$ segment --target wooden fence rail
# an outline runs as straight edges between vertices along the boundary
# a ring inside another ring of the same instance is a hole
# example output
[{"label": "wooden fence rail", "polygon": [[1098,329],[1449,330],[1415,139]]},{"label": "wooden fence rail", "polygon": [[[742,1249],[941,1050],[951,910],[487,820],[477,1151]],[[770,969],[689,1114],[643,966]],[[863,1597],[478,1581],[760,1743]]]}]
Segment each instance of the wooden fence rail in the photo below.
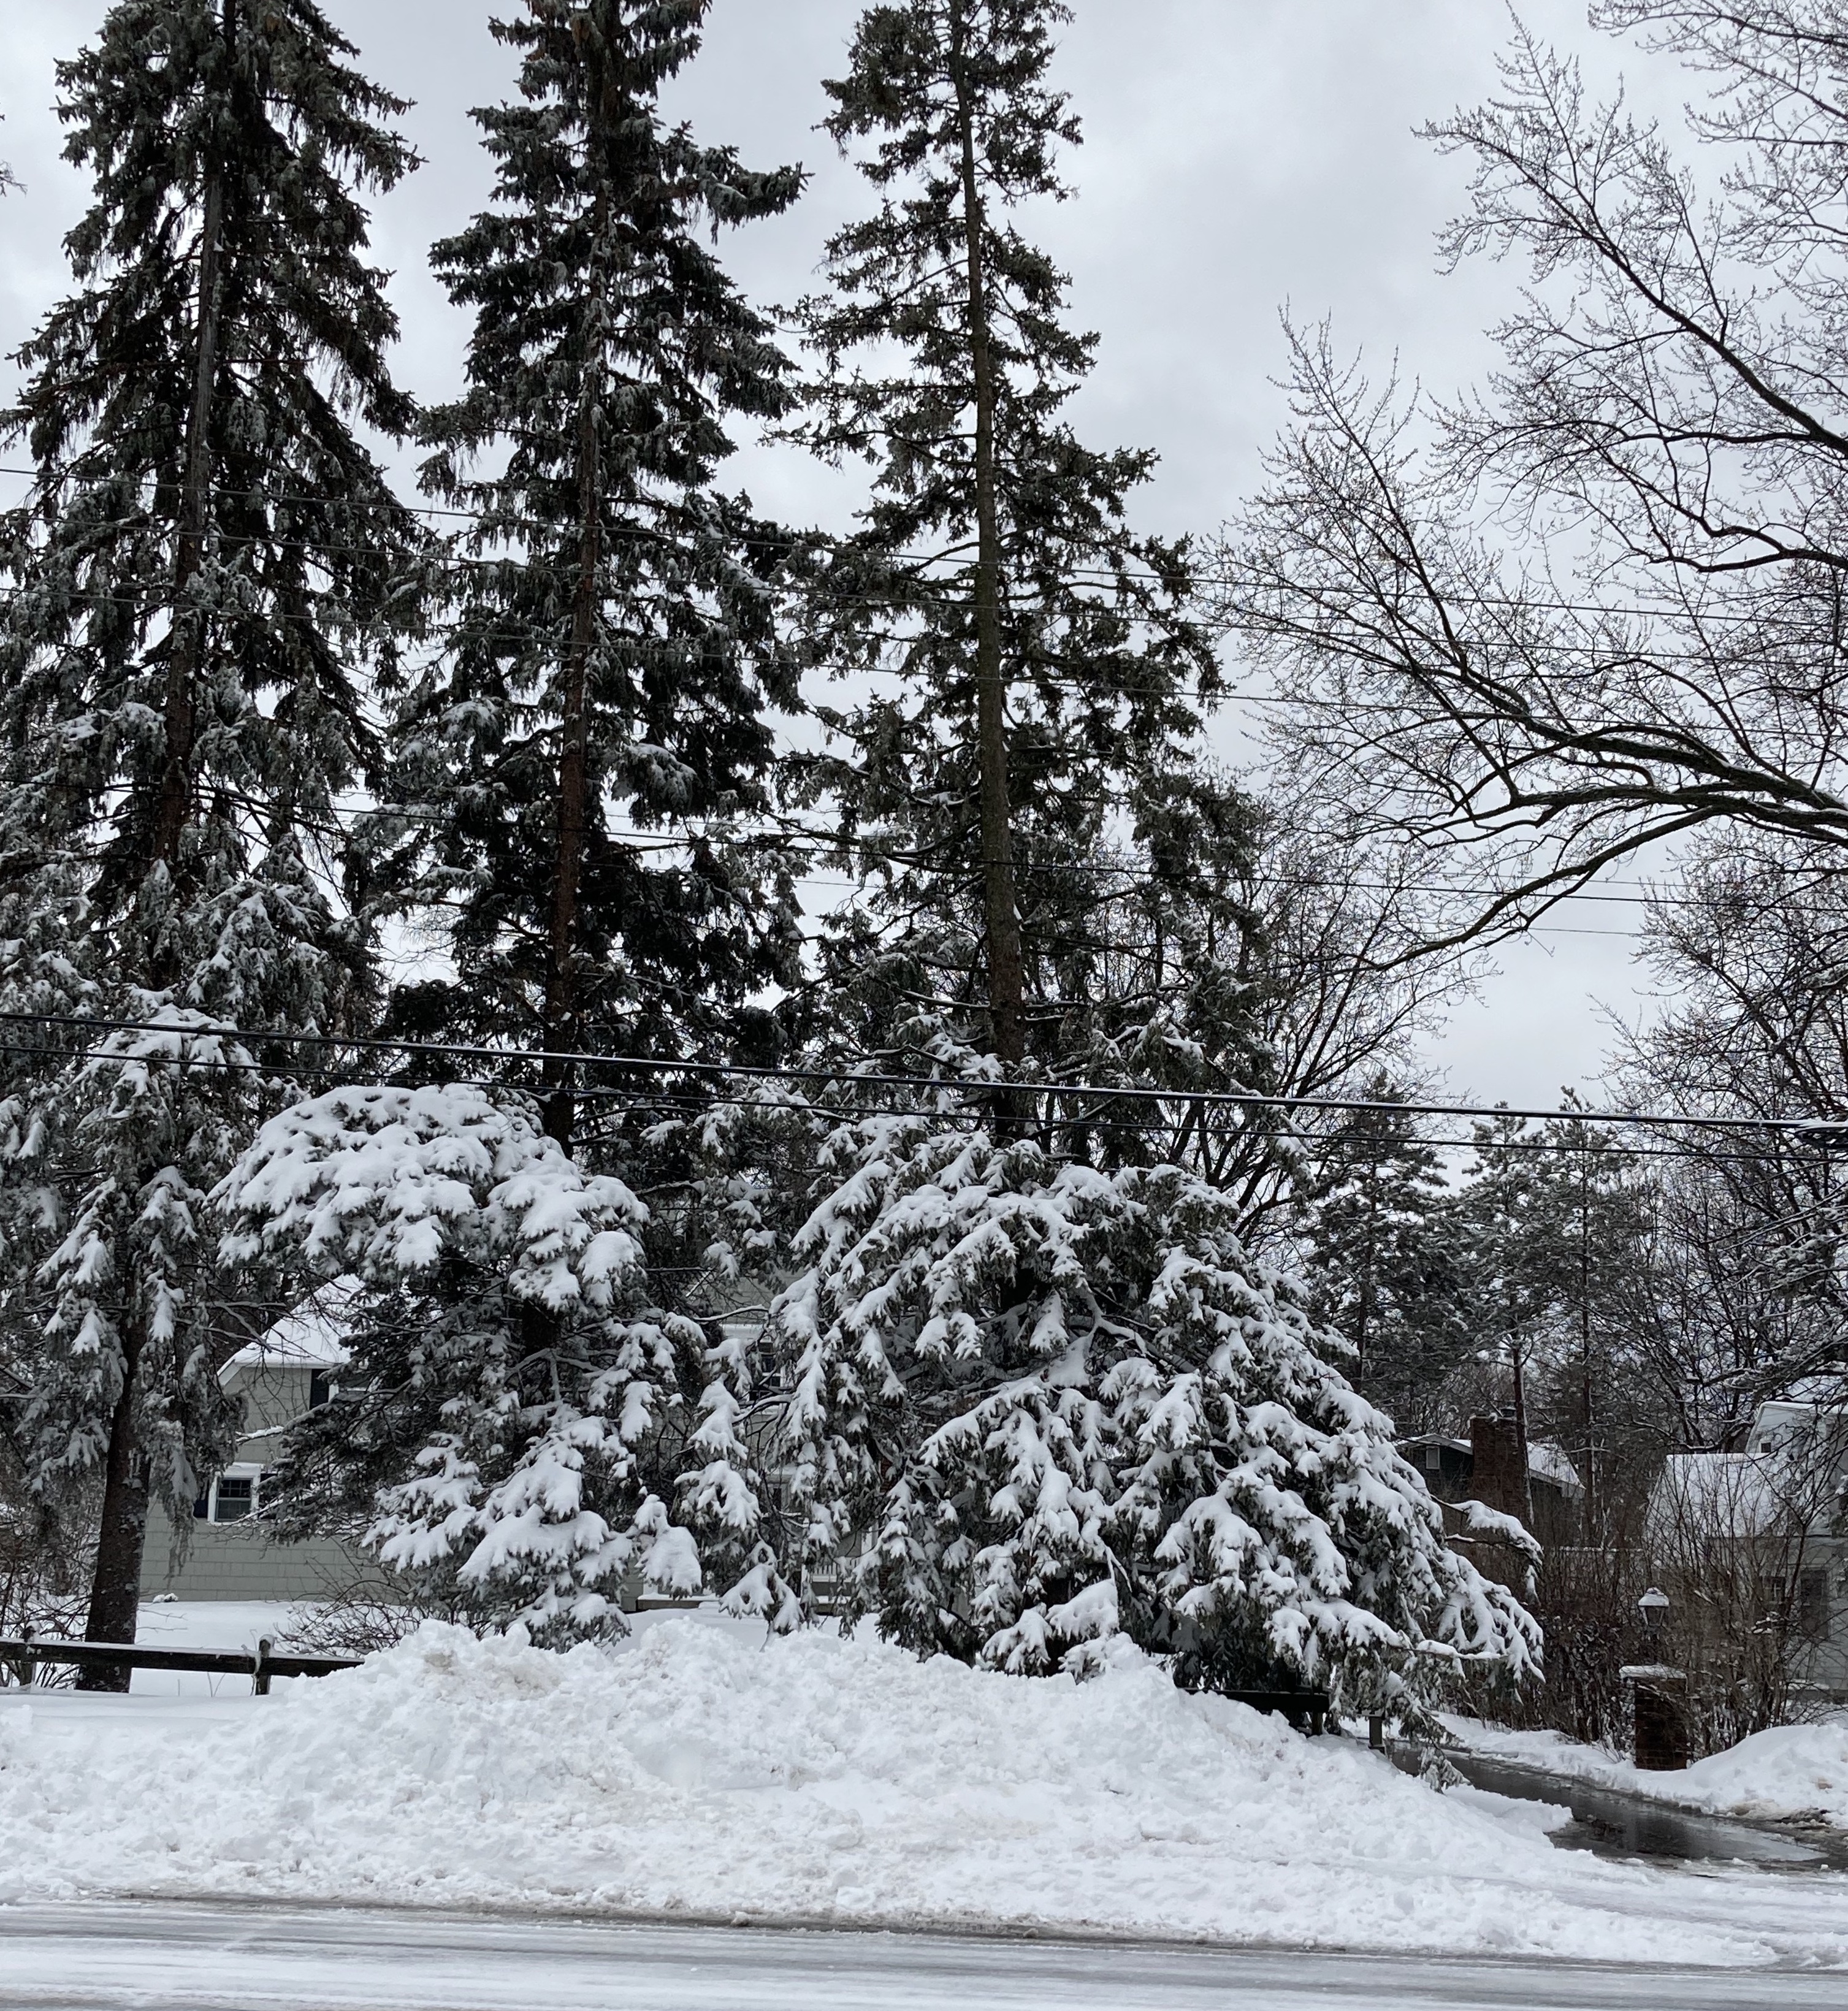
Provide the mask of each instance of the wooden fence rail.
[{"label": "wooden fence rail", "polygon": [[358,1666],[356,1659],[275,1652],[269,1638],[260,1639],[254,1652],[205,1650],[30,1639],[0,1640],[0,1665],[11,1666],[26,1682],[34,1664],[80,1668],[111,1668],[244,1675],[252,1677],[255,1694],[268,1695],[274,1677],[321,1677]]},{"label": "wooden fence rail", "polygon": [[[84,1668],[107,1667],[251,1675],[256,1695],[267,1695],[272,1677],[320,1677],[359,1666],[357,1659],[275,1653],[269,1639],[261,1639],[254,1653],[140,1647],[136,1646],[27,1639],[20,1640],[0,1639],[0,1668],[9,1665],[27,1682],[32,1664]],[[1330,1699],[1325,1692],[1237,1691],[1227,1693],[1232,1700],[1283,1716],[1295,1728],[1317,1735],[1323,1732]]]}]

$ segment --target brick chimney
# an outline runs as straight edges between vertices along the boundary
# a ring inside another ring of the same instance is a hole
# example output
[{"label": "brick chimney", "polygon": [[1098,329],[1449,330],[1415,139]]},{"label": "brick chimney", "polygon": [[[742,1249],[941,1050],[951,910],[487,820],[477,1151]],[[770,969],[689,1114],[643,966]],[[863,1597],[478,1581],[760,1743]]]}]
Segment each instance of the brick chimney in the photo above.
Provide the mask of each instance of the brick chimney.
[{"label": "brick chimney", "polygon": [[1473,1497],[1487,1507],[1525,1522],[1529,1515],[1526,1453],[1513,1419],[1478,1416],[1469,1420],[1474,1471],[1469,1485]]}]

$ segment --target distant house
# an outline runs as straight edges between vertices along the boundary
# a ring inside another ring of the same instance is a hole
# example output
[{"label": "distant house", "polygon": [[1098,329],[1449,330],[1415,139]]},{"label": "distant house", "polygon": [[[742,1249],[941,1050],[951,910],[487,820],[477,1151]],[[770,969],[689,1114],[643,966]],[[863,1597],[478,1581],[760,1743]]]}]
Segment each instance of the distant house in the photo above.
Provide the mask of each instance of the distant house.
[{"label": "distant house", "polygon": [[1741,1451],[1674,1454],[1667,1459],[1650,1497],[1647,1519],[1648,1542],[1662,1574],[1674,1571],[1711,1602],[1713,1589],[1698,1583],[1718,1572],[1735,1596],[1751,1603],[1753,1614],[1781,1614],[1796,1646],[1800,1677],[1807,1685],[1835,1698],[1848,1697],[1848,1412],[1813,1401],[1780,1401],[1760,1406]]},{"label": "distant house", "polygon": [[179,1529],[158,1507],[150,1515],[144,1593],[203,1601],[278,1601],[324,1598],[379,1576],[376,1565],[354,1546],[328,1537],[283,1544],[274,1539],[264,1514],[265,1479],[290,1425],[328,1401],[349,1358],[340,1340],[339,1298],[332,1294],[280,1322],[260,1340],[238,1351],[221,1371],[221,1384],[243,1405],[244,1429],[233,1461],[195,1502],[189,1525]]},{"label": "distant house", "polygon": [[1465,1497],[1469,1491],[1467,1485],[1473,1472],[1473,1454],[1470,1440],[1431,1432],[1398,1441],[1398,1450],[1423,1475],[1429,1491],[1440,1500],[1455,1500]]},{"label": "distant house", "polygon": [[[188,1525],[179,1529],[158,1506],[151,1511],[143,1595],[188,1600],[279,1602],[327,1599],[358,1589],[389,1601],[398,1593],[369,1553],[334,1537],[278,1542],[265,1516],[265,1484],[290,1426],[329,1400],[351,1359],[341,1337],[346,1293],[336,1286],[233,1357],[221,1372],[221,1384],[243,1404],[244,1428],[233,1461],[195,1502]],[[643,1593],[639,1571],[632,1568],[619,1593],[623,1609],[699,1602]],[[757,1327],[733,1321],[725,1325],[728,1339],[746,1344],[757,1337]]]}]

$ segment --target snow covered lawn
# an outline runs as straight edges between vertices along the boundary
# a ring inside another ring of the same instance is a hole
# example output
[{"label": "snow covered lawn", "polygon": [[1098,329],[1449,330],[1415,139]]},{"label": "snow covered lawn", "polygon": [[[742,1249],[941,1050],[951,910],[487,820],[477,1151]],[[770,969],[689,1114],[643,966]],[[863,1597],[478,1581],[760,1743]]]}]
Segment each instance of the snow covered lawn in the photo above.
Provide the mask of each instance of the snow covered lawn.
[{"label": "snow covered lawn", "polygon": [[[287,1639],[306,1608],[284,1602],[212,1601],[149,1601],[140,1606],[136,1638],[140,1646],[182,1648],[248,1653],[265,1636],[279,1643]],[[248,1676],[138,1669],[131,1675],[130,1693],[136,1696],[231,1697],[249,1695],[252,1686]]]},{"label": "snow covered lawn", "polygon": [[1820,1821],[1848,1829],[1848,1712],[1818,1723],[1779,1728],[1754,1735],[1729,1750],[1697,1762],[1683,1772],[1641,1772],[1629,1762],[1600,1748],[1577,1744],[1558,1733],[1510,1732],[1461,1719],[1451,1721],[1459,1739],[1472,1750],[1711,1813],[1760,1819]]},{"label": "snow covered lawn", "polygon": [[269,1896],[858,1924],[1020,1925],[1348,1947],[1540,1954],[1732,1965],[1781,1959],[1848,1964],[1848,1882],[1658,1872],[1554,1850],[1541,1826],[1561,1814],[1460,1789],[1441,1798],[1349,1740],[1308,1741],[1237,1705],[1179,1694],[1158,1671],[1132,1658],[1088,1684],[1003,1678],[816,1632],[764,1645],[754,1631],[675,1614],[657,1617],[621,1650],[555,1655],[434,1626],[347,1676],[280,1685],[269,1700],[0,1692],[0,1897],[16,1899],[87,1893]]}]

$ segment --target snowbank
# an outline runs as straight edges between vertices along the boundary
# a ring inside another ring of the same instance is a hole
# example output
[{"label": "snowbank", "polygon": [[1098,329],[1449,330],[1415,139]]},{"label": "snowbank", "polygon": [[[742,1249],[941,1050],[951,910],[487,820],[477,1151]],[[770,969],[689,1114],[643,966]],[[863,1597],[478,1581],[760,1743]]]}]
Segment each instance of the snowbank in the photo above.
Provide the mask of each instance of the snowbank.
[{"label": "snowbank", "polygon": [[[1848,1828],[1848,1717],[1825,1723],[1779,1728],[1754,1735],[1733,1749],[1697,1763],[1682,1778],[1706,1807],[1749,1816],[1817,1819]],[[1655,1775],[1652,1781],[1660,1791],[1673,1792],[1665,1776]]]},{"label": "snowbank", "polygon": [[1598,1748],[1577,1744],[1558,1733],[1508,1732],[1456,1720],[1452,1726],[1464,1744],[1477,1751],[1529,1764],[1551,1771],[1714,1814],[1764,1819],[1818,1821],[1848,1828],[1848,1714],[1838,1714],[1823,1722],[1778,1728],[1752,1735],[1732,1749],[1698,1762],[1682,1772],[1641,1772],[1629,1762]]},{"label": "snowbank", "polygon": [[434,1625],[347,1676],[280,1685],[271,1699],[117,1699],[0,1692],[0,1898],[91,1893],[237,1895],[551,1909],[852,1925],[1019,1925],[1350,1947],[1546,1954],[1731,1964],[1781,1959],[1848,1963],[1848,1906],[1782,1902],[1789,1884],[1686,1878],[1553,1850],[1540,1826],[1557,1813],[1461,1790],[1441,1798],[1348,1740],[1307,1741],[1238,1705],[1178,1693],[1158,1671],[1131,1657],[1090,1683],[1010,1678],[815,1633],[761,1645],[753,1633],[670,1615],[614,1655],[584,1647],[562,1657]]}]

